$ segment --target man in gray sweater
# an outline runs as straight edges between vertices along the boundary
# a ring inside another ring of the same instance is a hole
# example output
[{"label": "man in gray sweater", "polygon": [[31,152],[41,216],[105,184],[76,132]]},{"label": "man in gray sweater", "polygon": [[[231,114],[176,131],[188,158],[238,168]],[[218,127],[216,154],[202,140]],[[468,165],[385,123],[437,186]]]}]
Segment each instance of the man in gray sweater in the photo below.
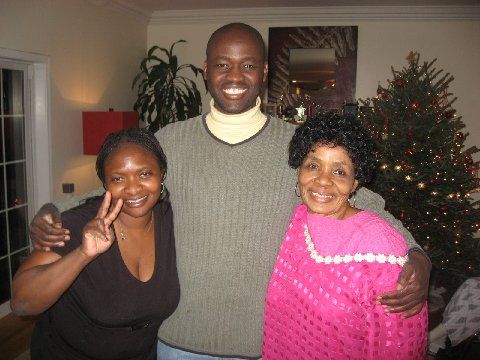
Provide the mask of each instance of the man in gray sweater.
[{"label": "man in gray sweater", "polygon": [[[207,57],[204,67],[209,90],[213,97],[210,113],[190,120],[169,125],[158,133],[158,138],[168,158],[170,167],[166,181],[174,213],[177,261],[181,290],[180,304],[174,314],[163,323],[159,331],[158,359],[178,359],[257,358],[261,355],[264,295],[281,240],[293,208],[299,201],[294,192],[296,173],[287,166],[288,144],[294,131],[294,126],[261,113],[259,96],[268,72],[263,39],[256,29],[244,24],[237,23],[224,26],[213,33],[207,45]],[[410,250],[410,258],[399,280],[398,290],[384,295],[381,300],[387,310],[395,312],[406,311],[406,317],[419,312],[427,294],[430,263],[411,236],[396,219],[383,210],[384,202],[380,196],[364,188],[357,191],[355,206],[375,211],[392,223],[406,237]],[[58,215],[45,209],[37,214],[31,226],[31,238],[37,246],[48,246],[69,238],[61,227]]]}]

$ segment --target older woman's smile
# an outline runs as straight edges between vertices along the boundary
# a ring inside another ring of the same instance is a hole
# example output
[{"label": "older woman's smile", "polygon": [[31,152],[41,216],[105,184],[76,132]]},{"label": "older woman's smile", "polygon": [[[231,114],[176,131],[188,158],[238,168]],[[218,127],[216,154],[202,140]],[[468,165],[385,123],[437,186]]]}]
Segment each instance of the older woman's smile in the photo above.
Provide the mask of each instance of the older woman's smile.
[{"label": "older woman's smile", "polygon": [[335,197],[332,195],[330,195],[322,193],[311,191],[310,191],[312,195],[316,198],[321,201],[327,200],[327,201],[332,199]]}]

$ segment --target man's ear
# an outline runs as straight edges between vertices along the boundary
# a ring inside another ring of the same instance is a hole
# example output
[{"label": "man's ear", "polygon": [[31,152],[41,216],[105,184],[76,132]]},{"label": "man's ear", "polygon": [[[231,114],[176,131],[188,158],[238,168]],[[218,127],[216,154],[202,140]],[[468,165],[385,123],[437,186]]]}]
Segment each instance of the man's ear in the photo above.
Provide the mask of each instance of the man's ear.
[{"label": "man's ear", "polygon": [[268,67],[268,63],[269,62],[265,61],[263,67],[263,82],[265,83],[267,79],[269,66]]},{"label": "man's ear", "polygon": [[203,75],[205,81],[207,77],[207,60],[205,60],[203,64],[203,73],[204,71]]}]

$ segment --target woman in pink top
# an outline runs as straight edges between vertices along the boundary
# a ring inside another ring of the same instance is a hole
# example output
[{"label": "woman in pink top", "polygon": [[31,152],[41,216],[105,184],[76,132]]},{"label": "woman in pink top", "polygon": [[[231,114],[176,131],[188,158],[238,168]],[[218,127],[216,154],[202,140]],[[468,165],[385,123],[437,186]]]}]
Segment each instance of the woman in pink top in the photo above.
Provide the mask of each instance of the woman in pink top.
[{"label": "woman in pink top", "polygon": [[283,240],[267,292],[265,306],[265,321],[262,360],[289,359],[424,359],[426,350],[427,328],[427,306],[416,316],[404,319],[401,314],[385,312],[383,307],[377,303],[378,296],[386,291],[395,289],[398,276],[408,257],[405,240],[391,225],[374,213],[357,209],[349,204],[348,200],[360,183],[368,182],[372,175],[374,166],[373,140],[354,117],[327,114],[310,120],[298,128],[290,144],[289,165],[298,170],[298,182],[296,190],[304,203],[296,208]]}]

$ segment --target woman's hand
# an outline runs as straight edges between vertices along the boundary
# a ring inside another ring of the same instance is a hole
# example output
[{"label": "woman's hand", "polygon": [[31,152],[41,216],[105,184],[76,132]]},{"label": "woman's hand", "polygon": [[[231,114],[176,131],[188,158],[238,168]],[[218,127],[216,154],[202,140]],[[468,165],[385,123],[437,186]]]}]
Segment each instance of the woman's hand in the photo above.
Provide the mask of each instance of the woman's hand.
[{"label": "woman's hand", "polygon": [[406,318],[416,315],[420,312],[428,296],[428,289],[431,264],[425,255],[416,251],[409,252],[409,260],[404,266],[398,280],[397,290],[388,292],[381,295],[378,300],[381,304],[387,306],[385,311],[393,313],[404,312],[403,317]]},{"label": "woman's hand", "polygon": [[110,227],[115,219],[116,219],[123,205],[123,200],[119,198],[113,208],[109,210],[111,202],[111,193],[107,190],[103,201],[97,213],[97,217],[86,224],[83,230],[83,237],[82,244],[79,250],[89,258],[95,257],[109,249],[114,240],[114,235]]}]

